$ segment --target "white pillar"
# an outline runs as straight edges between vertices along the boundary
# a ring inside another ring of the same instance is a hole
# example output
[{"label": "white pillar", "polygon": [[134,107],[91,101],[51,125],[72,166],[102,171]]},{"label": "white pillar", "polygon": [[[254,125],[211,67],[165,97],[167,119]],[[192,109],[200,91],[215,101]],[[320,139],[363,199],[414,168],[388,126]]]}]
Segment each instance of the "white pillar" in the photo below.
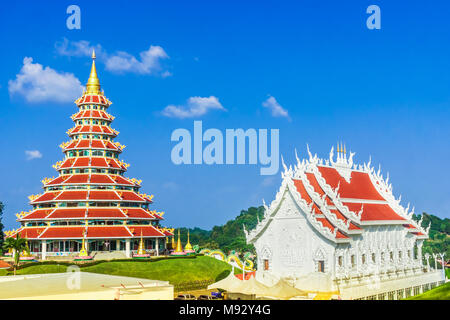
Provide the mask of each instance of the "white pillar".
[{"label": "white pillar", "polygon": [[423,265],[422,258],[422,252],[423,240],[419,240],[417,243],[418,247],[418,259],[420,262],[421,267]]},{"label": "white pillar", "polygon": [[128,239],[130,238],[126,239],[126,257],[129,258],[131,257],[130,250],[130,239]]},{"label": "white pillar", "polygon": [[42,244],[41,259],[44,260],[46,260],[47,246],[46,240],[44,240],[43,239]]},{"label": "white pillar", "polygon": [[156,256],[159,256],[159,238],[156,238]]}]

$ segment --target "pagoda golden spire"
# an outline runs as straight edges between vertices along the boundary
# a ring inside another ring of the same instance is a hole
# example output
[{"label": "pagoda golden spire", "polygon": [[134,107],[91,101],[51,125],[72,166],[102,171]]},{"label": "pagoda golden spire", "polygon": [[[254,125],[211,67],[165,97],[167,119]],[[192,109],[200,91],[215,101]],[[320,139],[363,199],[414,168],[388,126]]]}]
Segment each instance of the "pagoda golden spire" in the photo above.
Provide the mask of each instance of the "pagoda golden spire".
[{"label": "pagoda golden spire", "polygon": [[181,244],[180,233],[180,229],[178,229],[178,237],[177,244],[175,252],[180,253],[178,252],[183,252],[183,249]]},{"label": "pagoda golden spire", "polygon": [[101,94],[100,88],[101,88],[99,79],[98,79],[95,62],[96,57],[95,52],[93,49],[92,56],[92,60],[93,58],[92,65],[90,74],[86,87],[86,94]]},{"label": "pagoda golden spire", "polygon": [[189,237],[189,228],[188,230],[188,235],[187,244],[185,246],[185,251],[192,251],[192,245],[190,244]]}]

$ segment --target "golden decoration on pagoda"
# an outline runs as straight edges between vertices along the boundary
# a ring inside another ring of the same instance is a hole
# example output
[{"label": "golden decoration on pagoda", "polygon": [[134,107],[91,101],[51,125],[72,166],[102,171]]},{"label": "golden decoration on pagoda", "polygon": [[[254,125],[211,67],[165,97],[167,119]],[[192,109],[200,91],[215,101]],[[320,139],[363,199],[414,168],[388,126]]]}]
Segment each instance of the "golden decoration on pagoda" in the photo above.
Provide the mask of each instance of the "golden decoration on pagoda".
[{"label": "golden decoration on pagoda", "polygon": [[57,170],[60,168],[63,162],[64,161],[59,161],[55,163],[52,167]]},{"label": "golden decoration on pagoda", "polygon": [[90,75],[87,83],[86,88],[85,94],[102,94],[100,89],[101,89],[99,78],[98,79],[95,62],[96,57],[95,52],[93,49],[92,56],[92,63]]},{"label": "golden decoration on pagoda", "polygon": [[32,201],[33,201],[41,196],[43,194],[35,194],[37,195],[32,195],[28,196],[29,200]]},{"label": "golden decoration on pagoda", "polygon": [[16,217],[19,219],[21,219],[26,216],[30,214],[32,211],[28,211],[28,212],[21,211],[21,212],[16,214]]},{"label": "golden decoration on pagoda", "polygon": [[60,148],[64,150],[70,143],[71,142],[64,142],[60,144]]},{"label": "golden decoration on pagoda", "polygon": [[119,162],[120,166],[122,166],[126,168],[127,170],[130,165],[131,164],[128,164],[121,160],[117,161]]},{"label": "golden decoration on pagoda", "polygon": [[139,180],[135,178],[131,178],[130,180],[129,178],[129,181],[136,185],[141,185],[142,181],[143,180]]},{"label": "golden decoration on pagoda", "polygon": [[54,177],[50,178],[46,177],[42,180],[41,181],[43,185],[45,185],[52,181],[53,179],[54,181]]},{"label": "golden decoration on pagoda", "polygon": [[18,229],[11,229],[13,230],[8,230],[4,231],[5,236],[8,237],[9,237],[18,232]]},{"label": "golden decoration on pagoda", "polygon": [[126,146],[121,144],[120,142],[115,142],[114,145],[120,149],[122,152],[126,147]]}]

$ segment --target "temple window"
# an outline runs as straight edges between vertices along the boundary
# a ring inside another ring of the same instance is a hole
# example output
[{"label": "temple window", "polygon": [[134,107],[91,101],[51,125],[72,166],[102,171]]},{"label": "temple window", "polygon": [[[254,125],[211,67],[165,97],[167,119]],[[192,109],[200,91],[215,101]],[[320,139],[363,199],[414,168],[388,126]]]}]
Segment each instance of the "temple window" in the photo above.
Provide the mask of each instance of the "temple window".
[{"label": "temple window", "polygon": [[264,264],[264,271],[270,270],[269,269],[269,260],[267,259],[265,259],[263,260]]},{"label": "temple window", "polygon": [[318,272],[323,272],[321,273],[325,272],[325,262],[323,260],[319,260],[318,263]]},{"label": "temple window", "polygon": [[402,259],[402,252],[400,251],[399,250],[398,255],[399,260]]},{"label": "temple window", "polygon": [[366,262],[366,256],[364,253],[362,256],[362,264],[365,264]]},{"label": "temple window", "polygon": [[411,258],[411,250],[408,250],[407,252],[408,258]]},{"label": "temple window", "polygon": [[338,258],[338,264],[341,268],[343,264],[343,258],[344,257],[340,256]]},{"label": "temple window", "polygon": [[394,258],[392,250],[390,253],[390,260],[392,261]]},{"label": "temple window", "polygon": [[355,255],[351,255],[351,266],[354,267],[355,267]]},{"label": "temple window", "polygon": [[372,262],[375,263],[376,263],[376,257],[375,253],[372,253]]}]

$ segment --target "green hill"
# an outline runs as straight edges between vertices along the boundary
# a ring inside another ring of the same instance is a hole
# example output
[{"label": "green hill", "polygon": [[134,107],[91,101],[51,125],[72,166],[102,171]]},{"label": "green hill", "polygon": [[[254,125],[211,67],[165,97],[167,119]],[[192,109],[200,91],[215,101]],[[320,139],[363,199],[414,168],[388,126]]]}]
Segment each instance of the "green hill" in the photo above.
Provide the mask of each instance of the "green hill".
[{"label": "green hill", "polygon": [[[445,258],[450,259],[450,219],[446,218],[442,219],[434,215],[428,214],[424,212],[423,215],[423,220],[422,225],[427,228],[431,221],[431,225],[429,233],[429,239],[425,241],[422,250],[424,255],[426,252],[428,254],[446,252]],[[415,220],[420,219],[421,215],[414,215],[413,217]],[[431,258],[430,263],[434,264],[434,260],[435,259]]]},{"label": "green hill", "polygon": [[[201,248],[220,249],[226,253],[232,250],[236,250],[238,252],[244,252],[249,251],[254,253],[254,246],[247,244],[243,230],[243,225],[245,225],[246,229],[250,230],[256,227],[258,217],[262,220],[264,213],[264,207],[260,206],[261,207],[251,207],[246,210],[242,210],[236,218],[228,221],[223,226],[215,226],[209,231],[198,228],[189,229],[190,235],[190,242],[193,244],[198,244]],[[181,228],[181,240],[184,245],[187,240],[187,228]]]}]

